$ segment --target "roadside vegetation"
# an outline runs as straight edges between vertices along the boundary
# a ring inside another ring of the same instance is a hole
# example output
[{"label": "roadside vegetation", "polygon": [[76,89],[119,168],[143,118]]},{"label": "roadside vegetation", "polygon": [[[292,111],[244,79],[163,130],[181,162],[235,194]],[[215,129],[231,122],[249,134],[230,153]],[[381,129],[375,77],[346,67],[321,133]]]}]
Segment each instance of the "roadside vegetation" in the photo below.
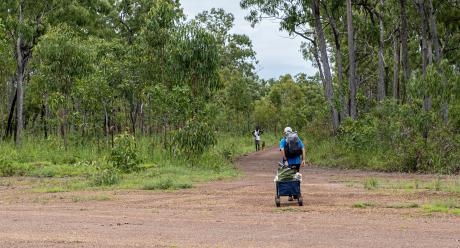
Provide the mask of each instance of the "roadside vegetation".
[{"label": "roadside vegetation", "polygon": [[[123,144],[121,147],[116,145],[111,149],[97,150],[95,145],[76,146],[67,152],[59,145],[53,145],[53,142],[28,142],[18,150],[10,145],[1,146],[0,153],[0,186],[15,186],[20,185],[28,187],[34,192],[44,192],[53,193],[89,189],[132,189],[155,190],[168,190],[190,188],[196,183],[226,179],[240,175],[232,163],[238,156],[254,151],[254,145],[251,137],[237,137],[229,135],[219,135],[218,143],[198,157],[195,162],[178,152],[174,155],[158,147],[155,138],[143,138],[136,141],[131,135],[123,134],[114,140]],[[275,136],[271,134],[264,134],[266,145],[273,145],[275,141]]]},{"label": "roadside vegetation", "polygon": [[[195,183],[238,176],[231,163],[234,158],[253,149],[251,130],[261,126],[266,147],[274,145],[284,127],[290,126],[299,132],[306,145],[308,162],[314,165],[394,172],[460,174],[460,20],[460,9],[457,1],[320,1],[240,0],[241,7],[249,13],[246,19],[255,25],[269,18],[278,20],[282,30],[304,39],[301,49],[302,55],[318,69],[317,75],[283,75],[278,78],[262,79],[258,76],[258,64],[251,40],[247,35],[232,33],[236,18],[222,9],[211,9],[194,16],[186,17],[179,1],[167,0],[78,1],[68,0],[46,2],[30,0],[10,0],[0,3],[0,167],[1,184],[13,183],[17,177],[38,178],[36,191],[55,192],[88,188],[116,188],[158,190],[189,188]],[[363,186],[373,190],[386,186],[378,180],[370,179]],[[458,186],[434,185],[434,189],[457,191]],[[419,187],[430,187],[422,183]]]}]

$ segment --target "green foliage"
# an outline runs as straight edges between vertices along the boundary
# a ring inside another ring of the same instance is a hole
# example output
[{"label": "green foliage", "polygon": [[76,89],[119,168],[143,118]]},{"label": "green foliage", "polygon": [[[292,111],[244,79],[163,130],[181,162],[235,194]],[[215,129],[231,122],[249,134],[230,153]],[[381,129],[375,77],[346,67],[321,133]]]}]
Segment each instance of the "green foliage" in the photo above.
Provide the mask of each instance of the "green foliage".
[{"label": "green foliage", "polygon": [[[291,126],[299,130],[307,130],[316,129],[324,125],[327,120],[327,109],[323,95],[322,86],[317,82],[315,78],[306,78],[304,74],[300,74],[294,79],[289,74],[282,77],[278,80],[273,82],[266,97],[263,98],[255,103],[254,116],[256,123],[266,128],[272,128],[276,132],[287,126]],[[312,130],[315,132],[318,130]]]},{"label": "green foliage", "polygon": [[121,174],[121,170],[111,165],[106,165],[98,168],[97,172],[96,172],[92,175],[90,179],[91,185],[96,186],[111,186],[119,183],[121,179],[122,175]]},{"label": "green foliage", "polygon": [[423,208],[426,212],[431,213],[446,213],[460,215],[460,204],[457,202],[453,200],[449,200],[445,201],[439,201],[428,204],[423,205]]},{"label": "green foliage", "polygon": [[363,183],[364,188],[368,190],[370,190],[377,189],[379,186],[379,181],[375,178],[370,178],[366,179]]},{"label": "green foliage", "polygon": [[15,175],[15,170],[12,164],[12,161],[6,159],[2,157],[0,157],[0,176],[5,177],[7,177]]},{"label": "green foliage", "polygon": [[176,133],[174,138],[177,147],[181,153],[190,159],[195,159],[200,157],[204,154],[206,150],[215,145],[217,141],[216,135],[210,126],[205,122],[199,121],[196,119],[192,119],[187,122],[187,124]]},{"label": "green foliage", "polygon": [[142,189],[147,190],[168,190],[183,189],[192,188],[192,184],[188,183],[182,183],[178,182],[171,178],[161,178],[160,180],[156,180],[151,182],[148,182],[143,185]]},{"label": "green foliage", "polygon": [[377,206],[375,205],[377,204],[370,202],[358,202],[354,204],[353,205],[354,208],[359,208],[363,209],[371,207],[370,208]]},{"label": "green foliage", "polygon": [[110,162],[113,164],[114,168],[118,169],[123,172],[130,172],[137,171],[140,169],[139,165],[141,161],[140,161],[137,150],[135,138],[131,135],[126,132],[125,133],[118,135],[115,139],[114,147],[112,148],[110,156],[108,160]]},{"label": "green foliage", "polygon": [[386,206],[386,208],[403,209],[419,208],[420,206],[419,204],[415,203],[406,203],[408,204],[396,203],[398,204],[394,204]]}]

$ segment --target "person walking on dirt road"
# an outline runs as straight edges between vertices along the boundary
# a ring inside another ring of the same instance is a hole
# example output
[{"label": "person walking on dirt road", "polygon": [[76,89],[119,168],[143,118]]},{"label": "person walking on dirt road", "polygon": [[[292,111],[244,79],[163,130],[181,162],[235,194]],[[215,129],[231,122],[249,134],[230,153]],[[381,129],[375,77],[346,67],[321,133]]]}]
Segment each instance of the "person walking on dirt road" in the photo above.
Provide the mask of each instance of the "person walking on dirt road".
[{"label": "person walking on dirt road", "polygon": [[[305,149],[301,139],[298,137],[297,133],[293,131],[291,127],[286,127],[284,130],[284,136],[280,142],[280,152],[283,160],[283,164],[287,164],[288,167],[295,170],[299,173],[300,166],[305,166]],[[292,197],[289,197],[289,201],[293,201]]]},{"label": "person walking on dirt road", "polygon": [[254,136],[255,144],[256,151],[259,151],[260,150],[261,134],[264,132],[258,127],[255,128],[257,129],[253,131],[252,135]]}]

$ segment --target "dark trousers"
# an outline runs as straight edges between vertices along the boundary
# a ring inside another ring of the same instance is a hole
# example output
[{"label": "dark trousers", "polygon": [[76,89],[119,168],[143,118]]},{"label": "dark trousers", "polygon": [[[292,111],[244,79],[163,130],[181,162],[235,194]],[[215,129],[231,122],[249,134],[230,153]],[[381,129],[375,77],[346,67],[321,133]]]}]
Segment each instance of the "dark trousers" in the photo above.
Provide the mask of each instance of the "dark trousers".
[{"label": "dark trousers", "polygon": [[299,172],[301,165],[299,164],[289,164],[288,166],[292,169],[293,169],[297,172]]},{"label": "dark trousers", "polygon": [[260,149],[260,140],[255,140],[255,143],[256,151],[259,151]]}]

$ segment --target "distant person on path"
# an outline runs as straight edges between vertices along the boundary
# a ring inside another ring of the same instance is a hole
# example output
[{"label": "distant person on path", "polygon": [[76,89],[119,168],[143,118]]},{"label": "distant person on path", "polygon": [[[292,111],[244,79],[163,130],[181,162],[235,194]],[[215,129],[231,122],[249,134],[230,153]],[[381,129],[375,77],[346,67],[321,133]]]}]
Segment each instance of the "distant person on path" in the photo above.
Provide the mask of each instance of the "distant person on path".
[{"label": "distant person on path", "polygon": [[254,136],[256,151],[259,151],[260,149],[261,136],[263,132],[259,127],[255,127],[257,128],[253,131],[252,135]]},{"label": "distant person on path", "polygon": [[[282,162],[290,168],[296,170],[296,172],[299,172],[300,166],[305,166],[305,149],[301,139],[298,136],[296,132],[293,132],[292,128],[286,127],[284,130],[284,135],[280,142],[280,151],[282,158]],[[293,200],[290,195],[289,202]]]}]

